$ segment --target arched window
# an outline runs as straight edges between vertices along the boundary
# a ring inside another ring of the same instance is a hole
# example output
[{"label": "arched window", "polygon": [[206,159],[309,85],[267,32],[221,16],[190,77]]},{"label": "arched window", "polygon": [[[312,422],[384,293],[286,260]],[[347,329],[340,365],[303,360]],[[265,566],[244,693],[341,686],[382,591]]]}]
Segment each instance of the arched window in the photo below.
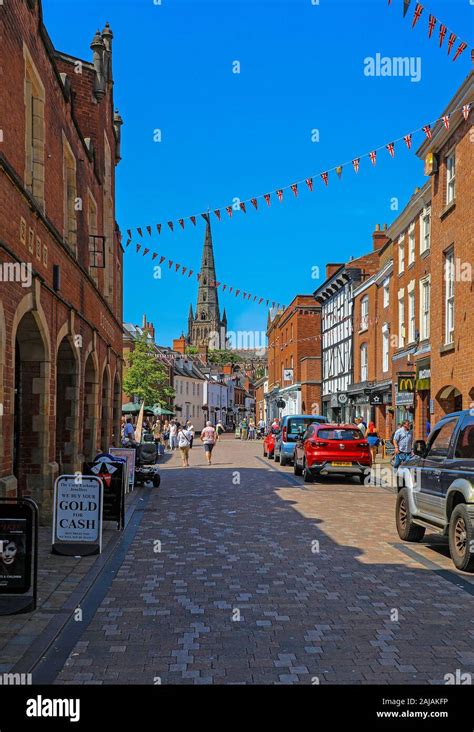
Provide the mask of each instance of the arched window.
[{"label": "arched window", "polygon": [[201,314],[201,320],[205,320],[206,319],[206,315],[204,311],[202,311]]},{"label": "arched window", "polygon": [[366,342],[360,346],[360,378],[361,382],[367,381],[368,375],[368,347]]}]

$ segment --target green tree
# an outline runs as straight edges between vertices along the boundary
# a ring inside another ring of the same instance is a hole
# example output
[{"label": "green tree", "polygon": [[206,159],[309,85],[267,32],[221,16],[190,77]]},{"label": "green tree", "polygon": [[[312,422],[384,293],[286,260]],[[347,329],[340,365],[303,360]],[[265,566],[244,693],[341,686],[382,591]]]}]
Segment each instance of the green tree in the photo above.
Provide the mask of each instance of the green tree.
[{"label": "green tree", "polygon": [[125,393],[138,398],[142,402],[144,401],[147,406],[158,404],[165,406],[169,399],[174,396],[174,390],[168,385],[168,373],[163,363],[158,360],[153,344],[149,337],[145,334],[138,337],[134,342],[134,348],[130,353],[129,359],[130,365],[124,376],[123,385]]},{"label": "green tree", "polygon": [[233,351],[223,349],[219,350],[210,350],[208,356],[209,361],[214,364],[222,366],[226,364],[236,364],[242,362],[243,358],[236,353],[232,352]]}]

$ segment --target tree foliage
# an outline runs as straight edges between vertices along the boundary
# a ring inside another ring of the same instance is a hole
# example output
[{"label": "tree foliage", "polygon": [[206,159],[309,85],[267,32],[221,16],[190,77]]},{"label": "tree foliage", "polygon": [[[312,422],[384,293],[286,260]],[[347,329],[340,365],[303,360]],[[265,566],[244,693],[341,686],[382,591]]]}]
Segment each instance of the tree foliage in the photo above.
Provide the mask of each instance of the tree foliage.
[{"label": "tree foliage", "polygon": [[208,360],[213,364],[222,366],[226,364],[235,364],[239,363],[243,361],[242,357],[235,353],[229,350],[221,349],[222,350],[215,349],[217,350],[210,350],[208,354]]},{"label": "tree foliage", "polygon": [[147,335],[143,334],[134,341],[134,349],[130,352],[129,359],[130,364],[125,373],[123,381],[123,387],[126,394],[137,398],[148,406],[158,404],[165,406],[169,398],[174,396],[174,390],[168,385],[168,374],[166,368],[162,362],[158,360],[152,341]]}]

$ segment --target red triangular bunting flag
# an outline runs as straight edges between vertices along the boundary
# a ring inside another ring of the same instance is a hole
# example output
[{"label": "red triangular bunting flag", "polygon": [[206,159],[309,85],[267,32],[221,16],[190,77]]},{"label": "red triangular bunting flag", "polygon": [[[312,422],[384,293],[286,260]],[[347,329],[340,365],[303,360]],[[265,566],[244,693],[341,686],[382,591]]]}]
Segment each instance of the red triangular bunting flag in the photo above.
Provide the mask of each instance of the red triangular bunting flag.
[{"label": "red triangular bunting flag", "polygon": [[201,213],[201,217],[206,221],[207,224],[208,221],[208,214],[206,213]]},{"label": "red triangular bunting flag", "polygon": [[453,61],[455,61],[459,56],[467,47],[467,43],[463,42],[461,42],[453,58]]},{"label": "red triangular bunting flag", "polygon": [[198,281],[200,280],[201,276],[200,272],[199,274],[198,272],[196,276]]},{"label": "red triangular bunting flag", "polygon": [[188,278],[191,277],[192,273],[193,275],[193,270],[191,270],[193,269],[189,270],[188,274]]},{"label": "red triangular bunting flag", "polygon": [[141,237],[143,236],[142,231],[142,229],[138,227],[137,226],[137,231]]},{"label": "red triangular bunting flag", "polygon": [[307,178],[305,182],[311,192],[312,192],[313,188],[313,178],[311,177],[312,178]]},{"label": "red triangular bunting flag", "polygon": [[153,252],[152,255],[152,261],[154,261],[158,255],[156,252]]},{"label": "red triangular bunting flag", "polygon": [[182,275],[184,275],[187,270],[187,267],[183,266],[182,269]]},{"label": "red triangular bunting flag", "polygon": [[240,291],[239,289],[235,291],[235,296],[237,297],[239,295]]},{"label": "red triangular bunting flag", "polygon": [[169,221],[168,224],[169,227],[172,232],[174,231],[174,226],[173,221]]},{"label": "red triangular bunting flag", "polygon": [[449,114],[442,116],[442,120],[446,129],[449,129],[450,120],[450,116]]},{"label": "red triangular bunting flag", "polygon": [[404,0],[403,15],[403,17],[405,17],[408,11],[411,1],[412,0]]},{"label": "red triangular bunting flag", "polygon": [[325,172],[321,174],[321,177],[326,186],[328,186],[328,172]]},{"label": "red triangular bunting flag", "polygon": [[160,259],[160,265],[164,262],[166,258],[165,256],[161,256]]},{"label": "red triangular bunting flag", "polygon": [[441,47],[443,43],[447,31],[447,27],[445,25],[441,24],[440,23],[439,34],[439,47]]},{"label": "red triangular bunting flag", "polygon": [[150,237],[151,235],[151,226],[146,225],[148,226],[146,227],[149,234]]},{"label": "red triangular bunting flag", "polygon": [[357,173],[359,169],[360,158],[356,158],[358,159],[354,159],[352,162],[354,169],[355,172]]},{"label": "red triangular bunting flag", "polygon": [[276,189],[276,193],[280,201],[281,202],[282,202],[283,196],[283,191],[282,189],[278,189],[277,191]]},{"label": "red triangular bunting flag", "polygon": [[471,109],[471,103],[469,103],[464,105],[463,106],[462,111],[464,119],[467,120]]},{"label": "red triangular bunting flag", "polygon": [[256,198],[252,198],[251,201],[252,205],[254,206],[255,210],[258,210],[258,202]]},{"label": "red triangular bunting flag", "polygon": [[296,198],[298,195],[298,185],[296,184],[292,184],[291,186],[291,190],[292,190]]},{"label": "red triangular bunting flag", "polygon": [[426,135],[428,139],[431,139],[432,135],[430,125],[426,125],[422,128]]},{"label": "red triangular bunting flag", "polygon": [[182,217],[180,220],[179,218],[179,223],[183,230],[184,230],[184,220]]},{"label": "red triangular bunting flag", "polygon": [[140,251],[141,245],[142,244],[137,244],[136,247],[136,252],[138,253]]},{"label": "red triangular bunting flag", "polygon": [[394,151],[394,142],[387,144],[386,147],[391,157],[394,157],[395,152]]},{"label": "red triangular bunting flag", "polygon": [[196,226],[196,217],[194,216],[190,216],[190,219],[194,226]]},{"label": "red triangular bunting flag", "polygon": [[246,213],[246,209],[245,202],[240,202],[240,204],[239,205],[241,210],[245,213]]},{"label": "red triangular bunting flag", "polygon": [[180,268],[182,266],[179,264],[175,264],[175,270],[177,273]]},{"label": "red triangular bunting flag", "polygon": [[233,290],[233,286],[232,285],[229,289],[229,294],[231,294]]},{"label": "red triangular bunting flag", "polygon": [[173,265],[173,261],[172,260],[168,260],[168,266],[170,270],[172,266]]},{"label": "red triangular bunting flag", "polygon": [[403,138],[406,144],[408,149],[411,149],[412,135],[411,133],[408,134],[403,137],[405,138]]},{"label": "red triangular bunting flag", "polygon": [[375,150],[369,153],[369,156],[373,165],[377,164],[376,163],[376,156],[377,154]]},{"label": "red triangular bunting flag", "polygon": [[132,238],[132,234],[130,229],[129,230],[128,228],[127,233],[130,240]]},{"label": "red triangular bunting flag", "polygon": [[219,289],[219,287],[221,283],[220,282],[216,282],[214,283],[217,289],[218,287]]},{"label": "red triangular bunting flag", "polygon": [[214,213],[218,220],[220,221],[221,215],[221,213],[219,209],[215,209],[217,210],[214,210]]},{"label": "red triangular bunting flag", "polygon": [[259,300],[259,304],[258,302],[259,306],[263,301],[263,298],[260,298]]},{"label": "red triangular bunting flag", "polygon": [[264,194],[264,198],[268,206],[270,206],[270,194]]},{"label": "red triangular bunting flag", "polygon": [[223,284],[223,288],[222,288],[224,292],[226,290],[227,286],[226,284]]},{"label": "red triangular bunting flag", "polygon": [[435,26],[437,22],[437,20],[435,16],[430,14],[429,19],[429,27],[428,34],[429,38],[431,38]]},{"label": "red triangular bunting flag", "polygon": [[414,15],[412,23],[412,27],[413,29],[419,20],[423,11],[423,6],[419,3],[418,2],[415,8]]},{"label": "red triangular bunting flag", "polygon": [[157,227],[158,234],[162,233],[161,232],[162,224],[160,223],[156,225]]},{"label": "red triangular bunting flag", "polygon": [[232,206],[227,206],[226,208],[227,214],[228,212],[229,217],[232,217]]},{"label": "red triangular bunting flag", "polygon": [[247,295],[246,291],[245,293],[244,291],[243,294],[244,299],[246,299]]},{"label": "red triangular bunting flag", "polygon": [[147,256],[145,255],[150,251],[149,248],[144,248],[143,255],[143,256]]},{"label": "red triangular bunting flag", "polygon": [[128,247],[130,245],[131,241],[131,239],[128,239],[126,243],[126,247]]},{"label": "red triangular bunting flag", "polygon": [[447,47],[447,54],[450,55],[450,53],[455,42],[457,38],[457,36],[453,33],[451,33],[448,40]]}]

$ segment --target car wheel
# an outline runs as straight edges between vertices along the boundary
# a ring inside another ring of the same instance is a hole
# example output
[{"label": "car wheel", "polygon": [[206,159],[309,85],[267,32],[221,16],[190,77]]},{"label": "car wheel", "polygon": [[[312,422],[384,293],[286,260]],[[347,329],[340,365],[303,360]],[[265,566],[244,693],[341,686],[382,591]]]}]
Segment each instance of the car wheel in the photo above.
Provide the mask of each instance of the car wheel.
[{"label": "car wheel", "polygon": [[304,482],[307,483],[312,483],[313,481],[313,477],[310,471],[307,466],[305,460],[304,464],[303,473]]},{"label": "car wheel", "polygon": [[283,466],[287,465],[287,461],[288,463],[286,456],[282,453],[280,453],[280,465]]},{"label": "car wheel", "polygon": [[413,523],[410,511],[408,496],[406,489],[402,489],[398,494],[396,504],[396,524],[398,535],[402,540],[410,542],[417,542],[423,539],[425,532],[425,528],[414,523]]},{"label": "car wheel", "polygon": [[153,483],[154,487],[159,487],[161,482],[161,476],[158,474],[153,477]]},{"label": "car wheel", "polygon": [[299,466],[295,455],[294,460],[293,468],[295,476],[301,476],[303,472],[301,467]]},{"label": "car wheel", "polygon": [[458,504],[452,512],[449,525],[449,544],[451,557],[457,569],[468,572],[474,572],[474,554],[470,552],[473,545],[474,535],[474,528],[466,507],[464,504]]}]

